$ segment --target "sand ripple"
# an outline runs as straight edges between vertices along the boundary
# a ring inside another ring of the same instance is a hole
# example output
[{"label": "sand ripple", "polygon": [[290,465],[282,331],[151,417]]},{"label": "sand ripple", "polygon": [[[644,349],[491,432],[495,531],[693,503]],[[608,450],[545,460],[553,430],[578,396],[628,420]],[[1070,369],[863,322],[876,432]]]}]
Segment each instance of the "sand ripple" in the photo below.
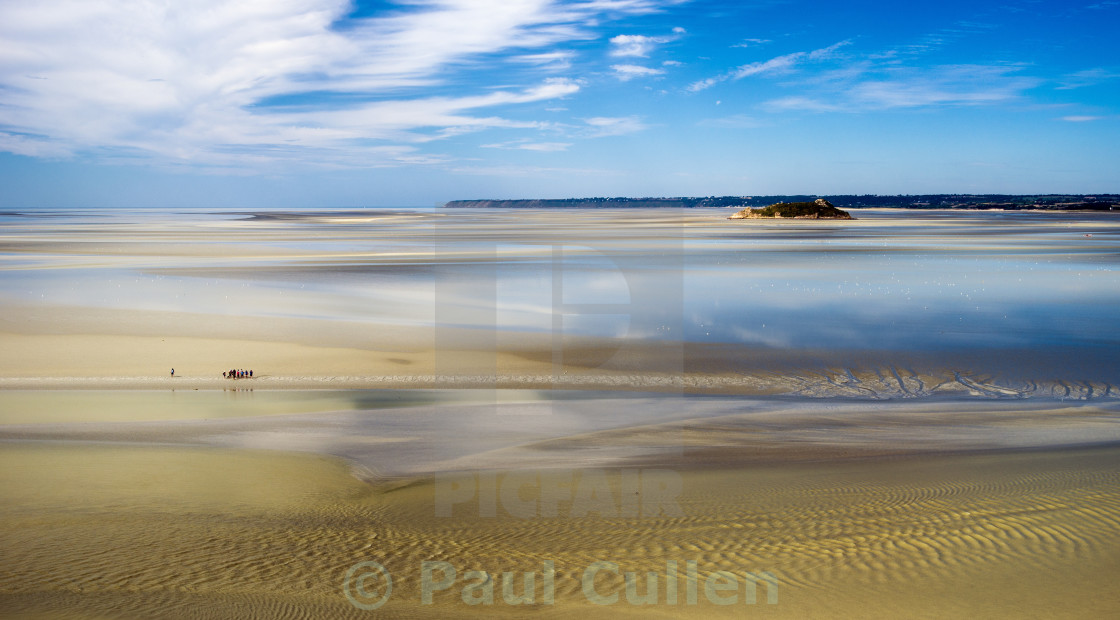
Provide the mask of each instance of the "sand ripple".
[{"label": "sand ripple", "polygon": [[[750,611],[785,617],[893,617],[920,609],[933,617],[971,609],[980,617],[1074,617],[1115,605],[1087,595],[1109,591],[1115,581],[1120,534],[1120,470],[1115,449],[965,456],[683,472],[682,515],[636,518],[480,517],[469,502],[455,518],[435,518],[430,480],[375,490],[347,476],[343,466],[311,457],[269,457],[247,462],[214,451],[191,454],[150,448],[84,449],[79,458],[92,465],[98,478],[124,484],[93,489],[80,471],[69,474],[74,485],[60,488],[63,472],[48,467],[13,478],[11,462],[35,465],[71,460],[66,448],[18,448],[1,455],[7,473],[1,490],[9,500],[0,511],[0,547],[5,551],[0,576],[0,608],[8,615],[55,617],[273,618],[372,617],[348,605],[339,588],[345,571],[358,560],[380,560],[394,575],[394,597],[381,612],[391,617],[454,617],[480,611],[463,605],[455,592],[438,596],[434,606],[419,605],[419,562],[443,560],[460,570],[539,571],[546,560],[555,562],[556,606],[533,606],[548,617],[641,615],[743,615],[743,609],[710,606],[594,607],[584,601],[580,581],[583,569],[596,560],[609,560],[630,571],[665,571],[666,561],[695,561],[699,573],[771,571],[780,578],[780,604]],[[170,503],[136,485],[138,465],[191,492]],[[227,484],[227,497],[207,496],[206,484],[233,475],[247,487]],[[626,591],[622,576],[601,574],[596,587],[602,593]],[[20,494],[24,486],[51,484],[56,492],[33,501]],[[521,616],[528,610],[498,605],[485,615]],[[255,499],[249,488],[268,480],[272,488]],[[276,477],[296,465],[305,472],[299,477]]]}]

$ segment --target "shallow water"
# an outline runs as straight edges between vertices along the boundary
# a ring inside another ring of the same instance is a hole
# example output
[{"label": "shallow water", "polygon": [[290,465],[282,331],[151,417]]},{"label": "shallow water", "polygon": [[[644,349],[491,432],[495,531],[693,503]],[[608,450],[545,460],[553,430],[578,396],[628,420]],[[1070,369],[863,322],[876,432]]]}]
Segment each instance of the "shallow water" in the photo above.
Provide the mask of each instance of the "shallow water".
[{"label": "shallow water", "polygon": [[[997,372],[1002,364],[1034,365],[1015,381],[1114,382],[1114,369],[1120,368],[1120,216],[1108,213],[956,212],[861,208],[852,222],[726,220],[727,209],[479,209],[404,209],[333,212],[206,213],[78,212],[7,216],[0,237],[0,303],[189,312],[215,317],[292,318],[435,329],[436,348],[477,350],[518,341],[521,335],[559,343],[572,337],[599,337],[633,344],[680,341],[774,351],[804,367],[906,367],[903,354],[937,358],[925,368]],[[477,335],[461,341],[463,327]],[[1047,374],[1059,366],[1071,373]]]},{"label": "shallow water", "polygon": [[1117,367],[1120,295],[1120,217],[1110,213],[858,210],[856,221],[730,221],[725,210],[427,210],[330,212],[210,213],[169,214],[152,211],[89,211],[5,216],[0,243],[0,302],[191,312],[220,316],[289,317],[566,336],[599,336],[635,341],[678,341],[740,344],[782,350],[969,353],[995,350],[1084,352],[1095,366]]}]

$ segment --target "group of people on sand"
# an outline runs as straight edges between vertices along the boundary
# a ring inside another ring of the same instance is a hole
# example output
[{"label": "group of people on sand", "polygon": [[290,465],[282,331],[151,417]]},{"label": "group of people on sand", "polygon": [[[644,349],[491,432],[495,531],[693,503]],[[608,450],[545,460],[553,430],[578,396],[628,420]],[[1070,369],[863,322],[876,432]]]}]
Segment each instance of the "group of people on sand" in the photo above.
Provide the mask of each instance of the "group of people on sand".
[{"label": "group of people on sand", "polygon": [[224,378],[236,379],[247,378],[253,378],[253,370],[234,369],[222,373]]}]

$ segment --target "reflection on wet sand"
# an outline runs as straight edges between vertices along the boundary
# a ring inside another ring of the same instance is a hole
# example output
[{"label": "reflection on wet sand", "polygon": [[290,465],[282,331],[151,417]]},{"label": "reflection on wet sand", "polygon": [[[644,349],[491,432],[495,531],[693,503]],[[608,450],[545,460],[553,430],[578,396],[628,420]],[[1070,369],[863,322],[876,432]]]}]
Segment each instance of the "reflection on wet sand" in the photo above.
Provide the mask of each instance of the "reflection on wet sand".
[{"label": "reflection on wet sand", "polygon": [[8,319],[0,328],[5,349],[22,353],[0,362],[0,377],[28,379],[11,387],[66,387],[65,378],[113,377],[123,386],[169,387],[135,379],[160,377],[174,366],[185,381],[217,377],[230,363],[249,364],[271,380],[269,387],[311,387],[329,377],[347,387],[469,385],[471,378],[502,387],[620,388],[828,395],[914,396],[941,391],[989,396],[1109,396],[1119,362],[1120,327],[1112,318],[1120,296],[1120,276],[1113,266],[1120,253],[1120,222],[1109,214],[865,211],[853,222],[732,222],[716,210],[438,211],[197,215],[173,226],[149,214],[19,220],[1,238],[0,295]]}]

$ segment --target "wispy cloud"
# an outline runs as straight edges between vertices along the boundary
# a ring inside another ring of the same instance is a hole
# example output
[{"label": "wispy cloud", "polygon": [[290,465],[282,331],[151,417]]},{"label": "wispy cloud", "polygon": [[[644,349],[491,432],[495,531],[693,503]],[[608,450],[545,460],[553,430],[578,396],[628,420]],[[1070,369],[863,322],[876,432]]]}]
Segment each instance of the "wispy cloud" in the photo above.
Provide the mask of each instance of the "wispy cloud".
[{"label": "wispy cloud", "polygon": [[647,57],[652,50],[658,43],[663,42],[664,39],[640,35],[619,35],[609,39],[612,46],[610,55],[617,57]]},{"label": "wispy cloud", "polygon": [[884,57],[911,56],[928,54],[946,46],[950,46],[966,38],[987,33],[994,29],[994,25],[975,21],[961,20],[951,26],[939,29],[923,36],[914,42],[890,50],[883,55]]},{"label": "wispy cloud", "polygon": [[657,46],[676,40],[685,33],[685,29],[677,27],[672,30],[673,34],[664,36],[628,35],[618,35],[610,39],[611,48],[609,54],[614,57],[638,57],[643,58],[648,57]]},{"label": "wispy cloud", "polygon": [[571,145],[571,143],[554,142],[536,142],[525,140],[517,140],[500,143],[482,145],[482,148],[489,148],[507,150],[522,150],[540,152],[558,152],[567,150]]},{"label": "wispy cloud", "polygon": [[627,64],[625,65],[612,65],[611,68],[615,73],[618,79],[624,81],[628,81],[635,78],[655,76],[665,74],[664,70],[660,69],[637,65]]},{"label": "wispy cloud", "polygon": [[[792,53],[740,66],[722,74],[693,83],[688,89],[696,93],[719,83],[753,76],[790,75],[781,86],[796,88],[798,92],[772,98],[762,103],[761,108],[768,111],[855,112],[939,106],[970,106],[999,104],[1023,99],[1028,91],[1042,84],[1042,80],[1024,74],[1027,65],[1007,63],[987,64],[928,65],[918,57],[964,38],[988,32],[994,26],[974,21],[958,21],[952,27],[943,28],[921,38],[917,43],[891,48],[881,52],[859,52],[840,49],[853,44],[849,39],[818,50]],[[1109,77],[1106,71],[1094,70],[1074,75],[1081,80],[1098,80]]]},{"label": "wispy cloud", "polygon": [[569,51],[554,51],[544,53],[515,56],[509,59],[515,63],[545,68],[551,71],[563,71],[571,68],[573,59],[575,54]]},{"label": "wispy cloud", "polygon": [[850,41],[842,41],[828,47],[806,52],[797,52],[775,57],[768,60],[751,63],[740,66],[720,75],[694,82],[688,87],[689,91],[698,92],[711,87],[721,82],[739,80],[750,76],[788,72],[798,65],[803,63],[824,60],[832,57],[841,48],[850,44]]},{"label": "wispy cloud", "polygon": [[[594,29],[611,17],[654,12],[677,0],[521,0],[516,2],[467,0],[408,0],[391,12],[368,18],[346,19],[352,8],[350,0],[197,0],[188,7],[154,0],[44,0],[0,3],[0,149],[36,156],[62,156],[83,152],[221,165],[251,165],[293,159],[318,162],[416,161],[415,144],[482,128],[531,126],[532,122],[508,120],[497,113],[502,107],[569,96],[581,88],[572,80],[543,79],[571,60],[557,45],[596,38]],[[524,84],[481,95],[431,96],[456,72],[500,52],[520,52],[519,63],[544,75],[523,77]]]},{"label": "wispy cloud", "polygon": [[1037,85],[1038,80],[1016,75],[1022,68],[1014,66],[953,65],[937,67],[927,70],[906,70],[882,80],[870,80],[857,84],[851,92],[851,98],[858,103],[873,107],[887,108],[924,106],[946,104],[960,105],[983,104],[1006,101],[1018,98],[1022,92]]},{"label": "wispy cloud", "polygon": [[935,106],[960,106],[993,104],[1016,100],[1022,97],[1026,91],[1039,85],[1040,80],[1020,74],[1022,67],[1014,65],[946,65],[925,68],[895,67],[879,70],[869,75],[861,75],[818,86],[819,96],[809,97],[800,95],[773,99],[765,103],[764,107],[772,111],[802,110],[819,112],[832,111],[860,112],[864,111]]},{"label": "wispy cloud", "polygon": [[764,103],[762,107],[772,112],[793,111],[801,111],[824,112],[841,111],[843,106],[829,101],[796,95],[772,99]]},{"label": "wispy cloud", "polygon": [[604,168],[541,167],[537,166],[509,165],[458,165],[448,168],[449,172],[466,175],[481,176],[491,176],[504,179],[512,177],[552,177],[559,175],[569,178],[575,176],[615,176],[620,173]]},{"label": "wispy cloud", "polygon": [[751,116],[739,114],[718,118],[705,119],[698,122],[697,125],[703,127],[709,127],[729,129],[753,129],[766,126],[766,123],[757,118]]},{"label": "wispy cloud", "polygon": [[1065,76],[1061,80],[1061,84],[1055,88],[1061,90],[1069,90],[1094,86],[1107,82],[1120,79],[1120,71],[1098,67],[1079,71]]},{"label": "wispy cloud", "polygon": [[623,135],[643,131],[649,127],[638,117],[632,115],[625,117],[596,117],[584,119],[589,130],[588,137],[606,137]]},{"label": "wispy cloud", "polygon": [[808,55],[804,53],[795,53],[770,59],[766,61],[753,63],[741,66],[737,69],[729,74],[730,79],[740,79],[754,75],[787,71]]},{"label": "wispy cloud", "polygon": [[1068,116],[1063,116],[1060,120],[1068,122],[1073,122],[1077,123],[1090,122],[1100,120],[1105,117],[1098,116],[1086,115],[1070,115]]},{"label": "wispy cloud", "polygon": [[739,43],[731,46],[735,48],[747,48],[760,46],[773,42],[770,39],[748,38]]},{"label": "wispy cloud", "polygon": [[520,91],[497,91],[485,95],[458,97],[435,97],[419,99],[381,101],[342,109],[276,114],[271,117],[273,124],[309,122],[347,132],[353,137],[372,139],[382,138],[408,142],[429,141],[432,136],[408,132],[418,129],[431,128],[456,131],[452,135],[488,127],[506,127],[515,128],[538,127],[541,123],[509,120],[499,117],[478,117],[466,115],[468,111],[504,105],[520,104],[554,99],[575,93],[580,87],[569,79],[548,79],[539,86]]}]

